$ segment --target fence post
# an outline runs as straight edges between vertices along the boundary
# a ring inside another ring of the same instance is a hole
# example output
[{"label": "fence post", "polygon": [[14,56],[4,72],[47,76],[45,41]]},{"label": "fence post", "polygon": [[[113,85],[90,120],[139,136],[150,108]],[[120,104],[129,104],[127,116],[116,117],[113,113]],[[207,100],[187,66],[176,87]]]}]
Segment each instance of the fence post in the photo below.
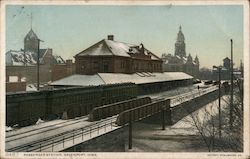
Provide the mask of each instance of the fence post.
[{"label": "fence post", "polygon": [[81,129],[82,131],[82,141],[84,139],[83,136],[83,128]]},{"label": "fence post", "polygon": [[164,107],[166,106],[163,106],[162,109],[162,130],[165,130],[165,111]]},{"label": "fence post", "polygon": [[171,114],[172,116],[171,112],[170,103],[170,99],[167,99],[166,104],[166,111],[167,123],[165,124],[170,125],[172,125],[172,118]]},{"label": "fence post", "polygon": [[132,149],[132,122],[131,115],[130,113],[129,120],[129,149]]},{"label": "fence post", "polygon": [[64,147],[64,143],[65,137],[63,135],[63,149]]},{"label": "fence post", "polygon": [[53,153],[54,145],[54,140],[52,140],[52,151]]},{"label": "fence post", "polygon": [[89,127],[90,131],[90,139],[91,137],[91,127]]},{"label": "fence post", "polygon": [[112,119],[110,123],[111,127],[111,131],[112,129]]},{"label": "fence post", "polygon": [[73,145],[74,143],[74,131],[76,130],[73,130]]},{"label": "fence post", "polygon": [[106,133],[106,123],[105,121],[104,130]]},{"label": "fence post", "polygon": [[97,126],[97,133],[99,136],[99,123]]}]

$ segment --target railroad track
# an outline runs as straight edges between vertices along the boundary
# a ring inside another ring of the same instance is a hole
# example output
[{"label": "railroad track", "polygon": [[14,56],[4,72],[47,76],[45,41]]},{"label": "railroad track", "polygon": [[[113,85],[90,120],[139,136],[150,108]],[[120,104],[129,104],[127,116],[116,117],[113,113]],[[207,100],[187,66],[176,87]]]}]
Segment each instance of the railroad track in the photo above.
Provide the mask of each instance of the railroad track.
[{"label": "railroad track", "polygon": [[[70,125],[79,123],[89,118],[87,117],[89,116],[84,116],[76,120],[68,120],[63,122],[57,123],[53,125],[50,125],[39,128],[32,130],[25,131],[21,133],[10,135],[6,135],[6,143],[16,140],[24,138],[29,136],[32,135],[32,134],[22,136],[23,134],[28,134],[26,133],[34,132],[33,134],[41,134],[45,132],[57,129],[63,127]],[[21,136],[21,137],[17,138],[14,138],[17,136]],[[39,130],[43,130],[44,131],[39,131]],[[65,124],[66,123],[68,124]],[[50,129],[47,129],[48,128]]]},{"label": "railroad track", "polygon": [[[72,141],[72,134],[77,136],[78,135],[84,134],[85,135],[92,131],[97,131],[100,127],[104,127],[108,124],[110,123],[112,128],[112,126],[117,118],[117,115],[114,116],[100,121],[97,121],[92,124],[79,128],[73,130],[69,130],[56,135],[51,136],[35,141],[8,149],[6,151],[22,152],[22,151],[26,152],[31,151],[41,151],[52,145],[59,143],[63,141],[63,143],[65,139],[71,139]],[[12,141],[24,138],[30,136],[30,134],[16,138],[14,137],[22,135],[28,132],[34,132],[33,135],[39,134],[70,125],[79,123],[88,118],[89,117],[85,116],[75,121],[67,121],[53,125],[51,125],[39,128],[39,129],[27,131],[20,134],[10,135],[6,137],[6,143],[8,143]],[[186,97],[192,98],[190,97],[195,97],[194,95],[196,94],[201,95],[201,92],[204,94],[214,90],[218,88],[215,87],[211,87],[200,91],[196,90],[189,92],[177,95],[172,96],[164,95],[155,97],[157,98],[152,98],[152,101],[157,101],[166,98],[171,98],[172,100],[176,100],[176,102],[184,102],[182,101],[186,99],[190,100]],[[46,130],[46,128],[50,128],[48,127],[53,127],[53,128]],[[43,130],[39,132],[36,131],[39,130]],[[54,126],[56,125],[61,125],[59,126]]]},{"label": "railroad track", "polygon": [[[158,97],[152,98],[152,101],[158,101],[162,99],[170,98],[172,102],[171,101],[171,105],[174,105],[174,103],[181,102],[183,102],[185,100],[191,99],[191,97],[194,97],[202,95],[211,91],[213,91],[217,89],[217,87],[215,86],[214,86],[201,90],[194,90],[190,92],[180,94],[172,96],[166,95],[156,96]],[[187,98],[188,97],[190,98]]]},{"label": "railroad track", "polygon": [[98,121],[94,123],[84,127],[72,130],[67,131],[56,135],[32,142],[18,146],[11,148],[10,148],[5,151],[14,152],[25,152],[34,151],[38,151],[42,149],[46,149],[46,147],[51,146],[52,143],[55,144],[62,141],[63,140],[65,140],[69,138],[72,138],[72,134],[75,136],[84,134],[85,135],[90,133],[98,130],[98,128],[105,126],[109,124],[112,124],[113,127],[117,126],[113,123],[116,121],[116,117],[118,116],[114,116],[107,119],[101,120],[103,121]]}]

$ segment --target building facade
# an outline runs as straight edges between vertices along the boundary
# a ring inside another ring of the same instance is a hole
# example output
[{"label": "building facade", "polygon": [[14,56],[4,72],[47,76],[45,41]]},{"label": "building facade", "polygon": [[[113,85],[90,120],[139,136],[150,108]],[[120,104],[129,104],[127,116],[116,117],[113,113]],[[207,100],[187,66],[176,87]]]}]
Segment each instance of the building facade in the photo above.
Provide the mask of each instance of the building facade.
[{"label": "building facade", "polygon": [[145,49],[143,44],[137,45],[129,44],[121,42],[115,41],[113,35],[109,35],[107,39],[103,39],[92,46],[75,55],[76,71],[77,74],[84,74],[107,73],[124,73],[145,72],[162,72],[162,60],[146,48]]},{"label": "building facade", "polygon": [[[9,76],[17,76],[25,79],[27,83],[36,83],[37,79],[37,72],[38,38],[35,32],[31,29],[27,34],[24,39],[24,49],[18,50],[9,50],[6,54],[6,80],[8,83]],[[56,80],[72,74],[75,72],[74,65],[71,61],[66,61],[60,56],[53,55],[53,51],[51,48],[41,49],[39,47],[39,57],[40,69],[39,67],[40,82],[44,83]]]},{"label": "building facade", "polygon": [[182,33],[182,29],[180,25],[179,30],[179,31],[177,35],[177,39],[175,45],[175,53],[174,55],[170,54],[162,54],[163,66],[163,71],[166,72],[184,72],[193,76],[197,78],[199,77],[199,66],[200,64],[197,55],[194,60],[190,53],[187,57],[186,51],[186,47],[184,34]]}]

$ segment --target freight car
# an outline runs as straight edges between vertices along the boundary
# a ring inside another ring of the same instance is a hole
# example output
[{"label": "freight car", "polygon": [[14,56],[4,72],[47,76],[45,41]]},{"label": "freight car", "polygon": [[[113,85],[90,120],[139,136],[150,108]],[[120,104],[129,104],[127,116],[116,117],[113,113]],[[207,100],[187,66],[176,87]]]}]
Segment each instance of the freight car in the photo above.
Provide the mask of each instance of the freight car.
[{"label": "freight car", "polygon": [[84,87],[68,88],[51,90],[47,90],[36,92],[7,93],[6,98],[6,126],[12,126],[17,123],[20,126],[24,126],[34,124],[39,118],[43,119],[50,120],[54,118],[59,118],[62,116],[63,112],[67,112],[68,117],[72,118],[89,114],[90,111],[95,107],[103,105],[133,98],[137,96],[137,86],[133,83],[126,83],[122,84],[116,84]]}]

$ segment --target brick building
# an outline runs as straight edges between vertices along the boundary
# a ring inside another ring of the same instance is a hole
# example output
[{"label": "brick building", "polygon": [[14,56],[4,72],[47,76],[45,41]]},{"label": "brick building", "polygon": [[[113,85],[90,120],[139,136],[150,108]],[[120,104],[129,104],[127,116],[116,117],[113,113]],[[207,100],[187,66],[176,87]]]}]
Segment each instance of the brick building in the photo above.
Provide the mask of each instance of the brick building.
[{"label": "brick building", "polygon": [[[31,29],[25,37],[24,40],[24,49],[18,50],[9,50],[6,54],[6,81],[10,75],[11,76],[25,77],[27,83],[35,83],[37,80],[37,60],[38,42],[38,38],[34,31]],[[40,82],[45,83],[47,82],[56,80],[72,74],[74,73],[75,69],[74,65],[71,60],[66,60],[66,62],[65,63],[64,59],[60,56],[53,55],[53,51],[50,47],[45,49],[39,49],[39,55],[40,67],[39,71],[40,77]]]},{"label": "brick building", "polygon": [[186,52],[186,47],[184,33],[183,35],[181,27],[180,25],[179,31],[177,35],[177,39],[175,45],[175,53],[174,55],[170,54],[164,54],[162,55],[163,65],[163,71],[168,72],[184,72],[193,76],[197,78],[199,77],[199,65],[200,65],[198,57],[196,56],[194,60],[190,53],[187,57]]},{"label": "brick building", "polygon": [[[219,66],[221,69],[221,80],[230,80],[231,78],[231,60],[227,57],[223,59],[223,65]],[[233,70],[234,78],[242,78],[243,76],[243,64],[241,60],[240,65],[240,67],[238,68],[234,68]],[[214,80],[218,80],[219,74],[218,69],[214,68],[212,68],[212,79]]]},{"label": "brick building", "polygon": [[107,39],[104,39],[100,41],[79,53],[75,55],[76,71],[77,74],[84,74],[107,73],[125,73],[146,72],[162,72],[162,60],[146,48],[145,49],[143,44],[138,45],[134,45],[121,42],[115,41],[113,35],[109,35]]},{"label": "brick building", "polygon": [[19,76],[13,76],[18,78],[16,80],[10,79],[10,75],[7,79],[6,77],[6,92],[15,92],[22,91],[26,91],[26,83],[25,79],[23,79]]}]

